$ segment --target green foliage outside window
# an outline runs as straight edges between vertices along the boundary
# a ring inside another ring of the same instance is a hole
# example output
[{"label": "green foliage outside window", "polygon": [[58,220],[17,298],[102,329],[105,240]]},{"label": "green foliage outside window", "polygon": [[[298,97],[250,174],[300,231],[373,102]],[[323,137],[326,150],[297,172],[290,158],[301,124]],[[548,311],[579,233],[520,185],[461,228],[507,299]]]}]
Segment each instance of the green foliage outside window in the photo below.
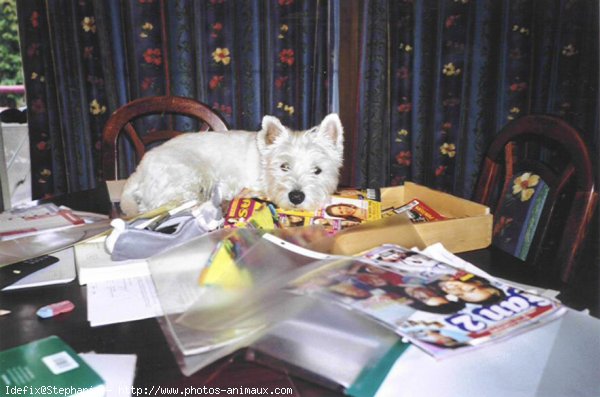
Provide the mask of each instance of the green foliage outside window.
[{"label": "green foliage outside window", "polygon": [[[23,84],[23,75],[19,45],[16,0],[0,0],[0,85],[19,85]],[[4,95],[0,97],[0,106],[16,105],[22,105],[24,99],[16,95]]]}]

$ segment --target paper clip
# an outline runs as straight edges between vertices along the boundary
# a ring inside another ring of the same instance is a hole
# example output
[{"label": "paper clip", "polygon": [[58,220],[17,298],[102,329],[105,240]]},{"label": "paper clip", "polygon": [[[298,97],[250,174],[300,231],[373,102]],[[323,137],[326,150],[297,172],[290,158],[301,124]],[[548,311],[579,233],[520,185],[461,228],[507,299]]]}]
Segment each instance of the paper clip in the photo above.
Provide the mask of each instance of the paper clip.
[{"label": "paper clip", "polygon": [[70,300],[65,300],[60,302],[55,303],[45,306],[41,307],[36,313],[39,317],[44,318],[50,318],[62,313],[66,313],[71,311],[76,307]]}]

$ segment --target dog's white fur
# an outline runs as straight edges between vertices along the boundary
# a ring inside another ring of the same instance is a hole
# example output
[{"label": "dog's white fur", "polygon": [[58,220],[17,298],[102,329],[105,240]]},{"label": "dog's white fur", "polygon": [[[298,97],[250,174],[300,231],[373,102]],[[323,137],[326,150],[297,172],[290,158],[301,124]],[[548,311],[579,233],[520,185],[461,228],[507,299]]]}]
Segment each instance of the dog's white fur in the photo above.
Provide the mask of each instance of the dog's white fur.
[{"label": "dog's white fur", "polygon": [[126,182],[121,198],[121,208],[126,215],[134,215],[154,209],[170,202],[180,202],[195,199],[206,201],[214,186],[218,185],[224,199],[230,200],[244,188],[265,196],[283,208],[313,209],[323,204],[336,189],[343,160],[343,129],[337,114],[332,113],[323,119],[320,125],[305,131],[293,131],[283,126],[275,116],[265,116],[262,121],[262,128],[259,132],[240,131],[189,133],[183,134],[147,152],[134,172]]}]

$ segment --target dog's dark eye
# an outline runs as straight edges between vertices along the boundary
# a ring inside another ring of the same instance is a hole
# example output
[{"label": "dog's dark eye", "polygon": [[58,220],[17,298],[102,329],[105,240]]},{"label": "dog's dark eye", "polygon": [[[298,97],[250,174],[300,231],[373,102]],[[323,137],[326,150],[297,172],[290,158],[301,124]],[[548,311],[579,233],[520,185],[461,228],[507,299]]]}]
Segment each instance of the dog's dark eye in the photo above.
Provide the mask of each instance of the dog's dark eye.
[{"label": "dog's dark eye", "polygon": [[280,169],[285,172],[289,171],[290,167],[288,163],[283,163],[282,165],[281,163]]},{"label": "dog's dark eye", "polygon": [[319,175],[322,171],[319,167],[315,167],[313,171],[315,175]]}]

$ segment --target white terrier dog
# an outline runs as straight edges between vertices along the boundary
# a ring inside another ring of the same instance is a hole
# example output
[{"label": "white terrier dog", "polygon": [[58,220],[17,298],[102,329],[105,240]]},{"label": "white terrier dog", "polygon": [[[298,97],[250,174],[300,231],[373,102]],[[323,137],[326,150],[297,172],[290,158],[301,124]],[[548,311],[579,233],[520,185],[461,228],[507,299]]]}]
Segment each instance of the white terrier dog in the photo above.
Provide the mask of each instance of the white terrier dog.
[{"label": "white terrier dog", "polygon": [[283,208],[314,209],[325,203],[337,187],[340,167],[343,161],[343,130],[338,114],[329,114],[317,127],[304,131],[293,131],[283,126],[275,116],[265,116],[262,121],[262,129],[257,132],[242,131],[187,133],[170,140],[146,153],[135,171],[126,182],[121,199],[121,208],[125,214],[130,216],[156,208],[170,202],[180,202],[195,199],[206,202],[214,186],[218,185],[224,199],[230,200],[244,188],[252,189],[253,193],[265,196]]}]

